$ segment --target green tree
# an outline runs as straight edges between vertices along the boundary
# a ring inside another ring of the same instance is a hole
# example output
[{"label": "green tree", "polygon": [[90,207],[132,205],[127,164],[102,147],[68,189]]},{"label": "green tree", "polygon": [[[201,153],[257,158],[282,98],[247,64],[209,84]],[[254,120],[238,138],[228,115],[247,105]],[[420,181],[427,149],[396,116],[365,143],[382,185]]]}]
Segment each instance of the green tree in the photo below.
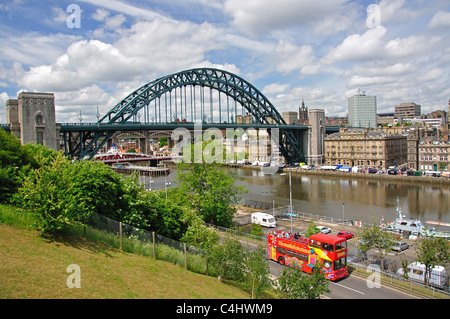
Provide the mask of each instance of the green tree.
[{"label": "green tree", "polygon": [[330,291],[328,287],[329,282],[325,277],[321,270],[322,266],[320,262],[317,262],[314,267],[311,274],[303,273],[300,269],[288,267],[285,267],[281,275],[278,280],[279,284],[279,290],[281,293],[283,298],[288,299],[319,299],[321,295]]},{"label": "green tree", "polygon": [[266,252],[265,248],[260,247],[251,250],[248,246],[245,249],[245,259],[243,267],[245,268],[244,275],[244,281],[245,285],[251,292],[251,298],[256,299],[260,297],[263,291],[267,288],[271,286],[271,281],[269,277],[270,271],[269,266],[267,263],[267,259]]},{"label": "green tree", "polygon": [[312,235],[320,232],[320,229],[316,227],[316,225],[311,221],[308,226],[307,230],[305,234],[305,237],[309,237],[308,238]]},{"label": "green tree", "polygon": [[218,244],[219,240],[219,236],[214,228],[206,226],[205,222],[192,210],[186,210],[184,215],[181,220],[188,225],[187,229],[183,236],[181,240],[182,241],[199,248],[209,251],[214,245]]},{"label": "green tree", "polygon": [[244,262],[244,249],[240,242],[236,239],[229,236],[223,239],[223,243],[215,245],[211,248],[210,255],[210,260],[211,264],[217,273],[220,281],[222,277],[223,278],[238,281],[242,280],[244,276],[244,270],[243,266]]},{"label": "green tree", "polygon": [[250,233],[253,235],[261,237],[265,235],[264,234],[262,226],[258,224],[254,223],[251,224],[251,229]]},{"label": "green tree", "polygon": [[37,167],[37,164],[33,157],[33,154],[26,148],[22,146],[17,138],[11,134],[6,133],[3,129],[0,128],[0,202],[5,202],[9,201],[19,188],[23,181],[23,177],[27,175],[30,169]]},{"label": "green tree", "polygon": [[123,211],[123,221],[137,227],[148,230],[152,230],[161,235],[177,240],[182,238],[188,227],[183,218],[186,209],[175,200],[170,200],[166,201],[165,194],[163,190],[149,192],[144,190],[138,185],[137,181],[130,180],[124,191],[124,201],[128,206]]},{"label": "green tree", "polygon": [[93,212],[121,221],[123,216],[123,212],[129,210],[135,194],[131,193],[133,181],[128,178],[123,179],[120,175],[109,169],[107,165],[98,162],[86,161],[71,162],[60,152],[55,154],[50,160],[43,156],[36,156],[39,168],[29,172],[14,198],[14,202],[18,205],[28,208],[37,214],[41,230],[46,233],[53,233],[61,230],[73,222],[77,222],[85,225]]},{"label": "green tree", "polygon": [[79,196],[72,191],[73,187],[70,183],[68,176],[69,167],[70,163],[60,154],[50,165],[44,166],[36,170],[31,171],[29,175],[25,177],[23,184],[15,195],[14,200],[16,203],[32,211],[37,217],[37,226],[45,233],[55,233],[63,229],[69,225],[73,216],[75,216],[83,210]]},{"label": "green tree", "polygon": [[432,270],[436,265],[445,266],[449,262],[450,254],[450,245],[448,241],[443,238],[421,238],[418,245],[416,249],[417,253],[417,261],[425,265],[425,284],[429,284],[429,278]]},{"label": "green tree", "polygon": [[179,183],[179,190],[181,194],[184,194],[185,200],[203,219],[206,222],[217,225],[227,227],[231,227],[233,223],[232,220],[236,212],[235,206],[240,198],[240,194],[245,191],[244,187],[235,185],[234,178],[224,170],[213,164],[201,164],[195,163],[193,164],[177,164],[178,170],[177,179]]},{"label": "green tree", "polygon": [[361,240],[358,247],[358,252],[362,254],[367,253],[370,249],[374,248],[378,249],[379,253],[378,257],[382,260],[382,269],[385,269],[384,265],[385,255],[392,250],[392,248],[395,243],[395,234],[385,231],[381,228],[376,225],[374,220],[372,226],[367,226],[363,227],[361,235]]},{"label": "green tree", "polygon": [[160,146],[161,147],[162,147],[166,145],[168,145],[168,138],[166,137],[162,137],[158,139]]}]

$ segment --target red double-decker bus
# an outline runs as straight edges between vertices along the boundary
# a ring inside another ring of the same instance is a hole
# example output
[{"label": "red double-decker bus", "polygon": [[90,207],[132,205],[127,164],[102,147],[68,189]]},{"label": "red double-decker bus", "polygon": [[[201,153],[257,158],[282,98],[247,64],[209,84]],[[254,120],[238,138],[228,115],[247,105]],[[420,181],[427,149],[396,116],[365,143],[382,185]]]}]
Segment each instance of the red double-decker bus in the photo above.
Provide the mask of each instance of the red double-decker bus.
[{"label": "red double-decker bus", "polygon": [[297,237],[293,235],[286,236],[281,230],[269,233],[268,238],[268,255],[269,259],[273,260],[283,265],[298,268],[307,273],[311,273],[316,262],[321,262],[323,271],[326,278],[335,281],[348,275],[347,262],[347,244],[346,239],[321,233],[315,234],[308,238],[304,237]]}]

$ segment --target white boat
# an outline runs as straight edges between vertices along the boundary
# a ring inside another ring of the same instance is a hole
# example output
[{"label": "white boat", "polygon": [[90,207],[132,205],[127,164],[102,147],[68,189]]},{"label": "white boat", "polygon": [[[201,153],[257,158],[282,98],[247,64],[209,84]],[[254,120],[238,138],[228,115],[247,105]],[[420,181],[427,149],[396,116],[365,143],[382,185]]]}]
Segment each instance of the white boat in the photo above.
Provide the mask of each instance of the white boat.
[{"label": "white boat", "polygon": [[397,197],[397,206],[398,218],[393,222],[383,223],[381,227],[388,231],[392,231],[398,233],[408,233],[413,236],[440,237],[450,239],[450,233],[438,231],[434,229],[430,229],[424,226],[422,222],[418,219],[409,219],[404,216],[402,212],[401,208],[399,204],[399,200]]}]

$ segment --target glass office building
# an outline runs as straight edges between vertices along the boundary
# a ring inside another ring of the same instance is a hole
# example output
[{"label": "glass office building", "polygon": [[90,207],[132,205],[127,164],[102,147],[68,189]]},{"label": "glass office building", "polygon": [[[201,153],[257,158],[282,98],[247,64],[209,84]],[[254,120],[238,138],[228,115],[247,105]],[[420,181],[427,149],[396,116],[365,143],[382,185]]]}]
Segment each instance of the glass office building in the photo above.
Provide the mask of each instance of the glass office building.
[{"label": "glass office building", "polygon": [[353,96],[348,99],[348,123],[349,127],[366,127],[375,128],[377,125],[377,107],[376,96],[368,96],[364,94],[360,94]]}]

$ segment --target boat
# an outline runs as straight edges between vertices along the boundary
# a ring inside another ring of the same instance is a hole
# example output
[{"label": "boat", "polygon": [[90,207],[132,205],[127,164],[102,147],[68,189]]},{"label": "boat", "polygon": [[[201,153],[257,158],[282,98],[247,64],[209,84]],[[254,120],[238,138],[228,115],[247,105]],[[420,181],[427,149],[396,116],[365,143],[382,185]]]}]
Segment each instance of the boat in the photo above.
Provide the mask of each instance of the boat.
[{"label": "boat", "polygon": [[439,231],[434,228],[430,229],[424,226],[420,219],[413,219],[405,218],[405,215],[402,214],[401,208],[399,204],[399,200],[397,197],[397,206],[398,218],[394,222],[388,221],[386,224],[384,223],[381,225],[383,229],[397,233],[404,234],[409,234],[414,236],[429,237],[441,237],[446,239],[450,239],[450,233],[446,232]]},{"label": "boat", "polygon": [[418,219],[409,219],[404,217],[406,216],[402,214],[401,208],[399,204],[399,200],[397,197],[397,207],[398,217],[394,222],[389,221],[385,224],[382,224],[382,227],[389,231],[392,231],[398,233],[408,233],[412,235],[418,236],[422,235],[425,229],[423,223]]}]

